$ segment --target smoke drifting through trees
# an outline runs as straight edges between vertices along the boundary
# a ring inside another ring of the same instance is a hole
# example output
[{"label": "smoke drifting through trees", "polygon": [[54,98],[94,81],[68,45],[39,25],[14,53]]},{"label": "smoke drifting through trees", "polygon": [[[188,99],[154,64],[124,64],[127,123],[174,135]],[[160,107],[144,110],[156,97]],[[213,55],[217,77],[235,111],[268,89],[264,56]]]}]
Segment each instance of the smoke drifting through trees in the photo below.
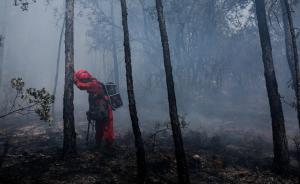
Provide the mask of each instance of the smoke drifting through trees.
[{"label": "smoke drifting through trees", "polygon": [[[261,136],[270,141],[272,133],[271,120],[273,124],[274,161],[281,171],[285,169],[289,161],[286,133],[289,137],[295,133],[296,119],[295,111],[286,104],[281,104],[280,99],[288,104],[294,104],[295,93],[287,86],[294,69],[289,70],[285,55],[294,54],[297,49],[294,44],[300,40],[296,31],[287,45],[291,47],[284,51],[284,34],[281,24],[290,21],[280,9],[281,1],[267,1],[265,15],[261,15],[262,11],[256,11],[254,2],[250,0],[243,1],[233,0],[208,0],[198,1],[190,0],[180,1],[176,0],[162,1],[164,8],[166,27],[163,33],[167,32],[169,37],[169,54],[163,53],[172,59],[173,71],[170,71],[170,60],[166,68],[163,64],[161,44],[161,34],[157,20],[155,1],[141,0],[128,0],[128,13],[127,43],[131,44],[132,66],[128,65],[128,49],[123,54],[123,32],[120,2],[111,0],[95,1],[78,0],[72,8],[72,14],[66,23],[65,52],[66,61],[65,70],[56,77],[54,70],[47,70],[56,68],[57,44],[61,27],[54,27],[59,16],[53,17],[52,6],[62,7],[60,2],[54,0],[47,7],[49,11],[45,11],[44,4],[40,1],[29,7],[29,11],[18,13],[10,6],[6,19],[7,33],[2,40],[5,50],[0,51],[0,77],[5,90],[1,95],[1,102],[5,102],[10,94],[6,81],[17,75],[23,76],[30,86],[45,87],[52,91],[53,79],[57,80],[57,109],[62,109],[62,101],[64,101],[65,140],[64,144],[65,152],[74,153],[76,149],[76,140],[75,125],[85,119],[86,95],[73,90],[72,77],[75,62],[77,68],[88,69],[103,82],[114,81],[120,84],[120,89],[126,104],[130,103],[131,117],[135,131],[138,150],[142,150],[138,156],[140,181],[144,180],[144,151],[142,147],[141,132],[151,131],[156,121],[162,122],[168,120],[168,104],[171,111],[170,113],[175,132],[175,144],[180,153],[178,168],[185,168],[184,154],[177,114],[184,114],[191,123],[189,128],[195,130],[208,130],[209,134],[229,129],[250,131]],[[131,125],[127,107],[115,112],[117,116],[116,128],[122,133]],[[294,18],[295,28],[299,27],[300,18],[296,11],[289,16]],[[261,63],[261,51],[259,47],[259,37],[262,41],[265,68]],[[187,173],[179,172],[180,180],[188,182]],[[256,23],[256,12],[262,25],[260,35]],[[290,9],[299,10],[299,4],[295,1]],[[64,14],[64,9],[58,8],[55,15]],[[128,102],[125,97],[128,85],[130,93]],[[175,88],[170,84],[171,78],[176,83]],[[297,62],[289,59],[290,67]],[[32,70],[34,65],[36,71],[43,71],[41,75]],[[178,113],[176,108],[175,93],[178,101]],[[64,71],[66,74],[65,82],[61,77]],[[140,121],[138,123],[136,109],[138,109]],[[73,41],[73,14],[75,31]],[[172,97],[168,100],[167,89]],[[277,18],[282,12],[283,20]],[[133,96],[138,103],[132,103]],[[287,35],[292,30],[285,29]],[[126,76],[126,67],[130,74]],[[295,87],[297,97],[299,89]],[[165,77],[169,78],[166,86]],[[267,20],[270,26],[267,31]],[[136,90],[133,95],[133,84]],[[273,58],[271,47],[271,41],[273,48]],[[285,132],[284,122],[288,131]],[[63,115],[59,111],[57,116]],[[272,110],[270,115],[269,104]],[[292,74],[294,81],[296,75]]]}]

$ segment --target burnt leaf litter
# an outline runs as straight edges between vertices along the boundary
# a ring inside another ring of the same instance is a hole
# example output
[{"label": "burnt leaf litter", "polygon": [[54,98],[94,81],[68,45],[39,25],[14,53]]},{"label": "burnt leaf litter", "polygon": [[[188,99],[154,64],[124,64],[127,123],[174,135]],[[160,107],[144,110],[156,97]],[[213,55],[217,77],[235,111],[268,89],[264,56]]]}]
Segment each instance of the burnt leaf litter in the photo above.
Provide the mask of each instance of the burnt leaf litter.
[{"label": "burnt leaf litter", "polygon": [[[94,183],[105,184],[116,184],[135,183],[136,169],[136,164],[134,144],[131,132],[117,136],[114,148],[110,149],[103,147],[99,148],[95,147],[93,141],[88,144],[85,141],[85,122],[79,123],[78,130],[83,130],[78,132],[78,151],[77,156],[64,159],[61,157],[62,153],[61,146],[62,138],[61,127],[48,127],[40,123],[20,124],[17,126],[11,127],[12,122],[5,122],[6,128],[2,129],[0,133],[1,155],[0,183],[7,184],[25,184],[29,183],[62,184],[72,183],[77,184],[90,184]],[[187,130],[184,132],[186,150],[191,180],[191,183],[239,183],[243,184],[258,183],[266,183],[283,184],[297,183],[296,168],[284,176],[280,176],[271,171],[272,157],[272,150],[270,144],[259,138],[250,138],[250,135],[244,135],[243,141],[236,141],[233,136],[216,135],[212,136],[208,136],[204,133]],[[171,135],[167,131],[156,136],[156,142],[153,142],[153,132],[145,133],[145,141],[147,157],[148,176],[146,183],[153,184],[170,184],[177,183],[176,164]]]}]

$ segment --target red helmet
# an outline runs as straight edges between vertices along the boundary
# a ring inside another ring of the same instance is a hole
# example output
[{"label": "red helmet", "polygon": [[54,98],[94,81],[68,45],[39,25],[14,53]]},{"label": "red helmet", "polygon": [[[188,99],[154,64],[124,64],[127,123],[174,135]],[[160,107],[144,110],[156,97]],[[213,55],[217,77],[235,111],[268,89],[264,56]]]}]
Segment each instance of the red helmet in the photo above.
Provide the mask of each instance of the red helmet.
[{"label": "red helmet", "polygon": [[77,71],[74,73],[74,81],[77,81],[78,80],[82,82],[88,82],[92,80],[93,78],[91,74],[86,70],[81,69]]}]

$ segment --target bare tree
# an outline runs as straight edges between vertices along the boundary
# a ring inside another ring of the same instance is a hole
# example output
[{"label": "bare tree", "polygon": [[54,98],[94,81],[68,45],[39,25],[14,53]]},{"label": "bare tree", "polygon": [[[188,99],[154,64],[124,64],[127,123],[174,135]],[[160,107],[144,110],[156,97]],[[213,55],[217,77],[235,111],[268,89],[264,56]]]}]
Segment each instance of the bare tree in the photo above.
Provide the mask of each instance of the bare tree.
[{"label": "bare tree", "polygon": [[3,68],[4,52],[4,43],[5,39],[4,35],[0,34],[0,86],[1,88],[2,80],[2,74]]},{"label": "bare tree", "polygon": [[269,30],[267,22],[265,6],[265,0],[255,0],[256,8],[256,12],[258,24],[261,45],[262,51],[262,56],[264,67],[264,72],[268,96],[272,121],[273,144],[274,154],[274,168],[280,172],[284,172],[287,168],[289,164],[288,142],[286,136],[285,123],[280,96],[278,90],[278,86],[276,78],[275,70],[273,62],[272,49],[270,37]]},{"label": "bare tree", "polygon": [[285,37],[286,53],[287,59],[291,73],[292,77],[293,85],[293,87],[295,91],[296,98],[298,123],[300,129],[300,94],[299,73],[299,60],[295,30],[291,13],[291,8],[289,2],[286,0],[280,0],[283,19],[283,23],[284,27]]},{"label": "bare tree", "polygon": [[190,183],[185,153],[183,143],[180,125],[177,109],[176,98],[172,71],[172,67],[169,47],[168,38],[164,16],[162,1],[160,0],[156,0],[156,6],[161,36],[161,40],[163,49],[164,60],[164,64],[166,76],[166,80],[168,93],[169,109],[172,129],[174,142],[175,146],[175,152],[177,163],[177,167],[178,177],[179,183],[186,184]]},{"label": "bare tree", "polygon": [[3,81],[3,71],[4,55],[5,41],[6,23],[6,17],[7,11],[8,5],[7,7],[8,1],[9,0],[4,0],[0,2],[0,7],[1,5],[0,12],[0,89]]},{"label": "bare tree", "polygon": [[74,67],[74,24],[74,0],[66,0],[65,31],[65,84],[64,88],[63,109],[64,132],[63,150],[64,156],[76,154],[76,137],[74,119],[74,106],[73,102],[74,98],[74,87],[73,83]]},{"label": "bare tree", "polygon": [[133,81],[132,73],[131,58],[131,54],[130,45],[129,34],[127,16],[128,16],[127,9],[126,0],[120,0],[121,1],[122,17],[122,22],[124,34],[124,45],[125,59],[126,71],[127,87],[129,106],[130,116],[132,121],[132,125],[133,131],[135,138],[135,144],[137,152],[136,153],[137,158],[138,174],[138,183],[145,183],[146,173],[146,167],[145,154],[144,145],[141,133],[139,126],[139,122],[137,114],[136,104],[135,99]]},{"label": "bare tree", "polygon": [[112,23],[111,28],[112,26],[111,34],[112,32],[112,53],[114,64],[114,79],[117,86],[119,89],[119,68],[117,54],[116,40],[115,35],[115,24],[114,7],[114,0],[111,0],[111,15]]},{"label": "bare tree", "polygon": [[[53,95],[56,96],[58,82],[59,70],[60,61],[61,55],[61,51],[63,36],[65,25],[65,17],[63,23],[63,25],[62,26],[60,35],[59,39],[58,50],[56,64],[56,68],[55,81],[53,91]],[[55,109],[55,103],[53,103],[52,107],[52,111],[54,122],[56,122]]]}]

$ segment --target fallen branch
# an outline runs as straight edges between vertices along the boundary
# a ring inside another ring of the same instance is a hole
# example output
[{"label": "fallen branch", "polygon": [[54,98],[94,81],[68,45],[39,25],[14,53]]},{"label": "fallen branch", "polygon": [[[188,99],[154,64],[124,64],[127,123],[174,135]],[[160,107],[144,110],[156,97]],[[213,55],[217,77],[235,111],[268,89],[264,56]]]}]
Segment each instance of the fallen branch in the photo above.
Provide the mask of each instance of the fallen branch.
[{"label": "fallen branch", "polygon": [[17,109],[9,112],[3,115],[0,115],[0,119],[13,114],[19,112],[33,107],[37,105],[38,104],[33,104],[31,105]]}]

